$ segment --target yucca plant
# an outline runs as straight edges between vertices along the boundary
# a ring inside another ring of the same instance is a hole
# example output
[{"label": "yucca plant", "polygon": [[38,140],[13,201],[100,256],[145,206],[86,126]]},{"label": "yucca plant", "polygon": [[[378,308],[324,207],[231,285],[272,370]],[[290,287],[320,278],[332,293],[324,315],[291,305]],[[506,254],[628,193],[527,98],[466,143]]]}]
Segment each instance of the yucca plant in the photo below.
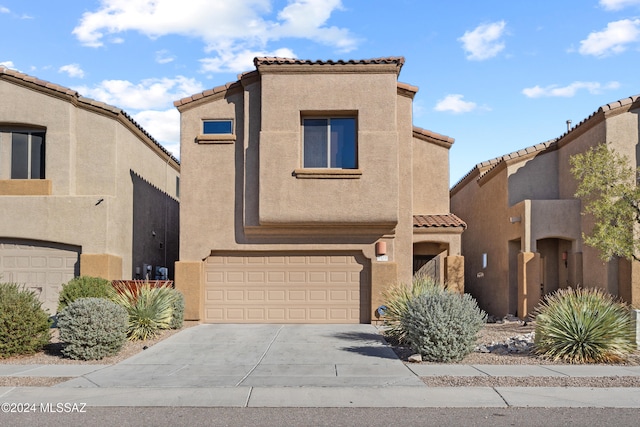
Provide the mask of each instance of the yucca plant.
[{"label": "yucca plant", "polygon": [[130,340],[146,340],[154,337],[163,329],[170,329],[176,295],[170,286],[152,287],[149,282],[141,282],[134,287],[122,282],[116,282],[110,296],[113,301],[124,307],[129,316],[127,334]]},{"label": "yucca plant", "polygon": [[406,312],[408,302],[412,300],[419,295],[446,292],[445,288],[430,277],[422,275],[415,275],[410,286],[400,283],[393,285],[381,294],[385,302],[383,315],[385,328],[384,335],[391,340],[401,343],[405,343],[406,331],[400,321]]},{"label": "yucca plant", "polygon": [[571,363],[618,363],[625,360],[626,356],[635,349],[635,331],[630,311],[626,305],[600,289],[579,289],[566,288],[547,296],[535,310],[536,320],[534,350],[537,354],[549,359]]}]

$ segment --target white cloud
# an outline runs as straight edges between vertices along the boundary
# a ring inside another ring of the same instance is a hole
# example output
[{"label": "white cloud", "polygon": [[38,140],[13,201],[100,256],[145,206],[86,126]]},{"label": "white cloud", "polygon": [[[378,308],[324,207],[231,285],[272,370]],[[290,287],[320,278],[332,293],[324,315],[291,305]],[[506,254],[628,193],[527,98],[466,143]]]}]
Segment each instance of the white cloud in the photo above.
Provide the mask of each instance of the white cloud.
[{"label": "white cloud", "polygon": [[584,55],[590,55],[602,57],[623,52],[628,44],[640,41],[640,19],[626,19],[618,21],[612,22],[608,24],[606,29],[602,31],[590,33],[586,39],[580,42],[579,52]]},{"label": "white cloud", "polygon": [[[347,52],[356,48],[357,41],[346,29],[326,25],[333,12],[342,8],[341,0],[289,0],[286,6],[274,14],[272,8],[273,0],[183,0],[179,2],[172,0],[102,0],[99,10],[84,13],[73,33],[85,46],[97,47],[104,45],[106,36],[112,37],[128,31],[137,31],[151,38],[174,34],[202,39],[206,52],[213,52],[215,56],[207,59],[215,62],[227,57],[241,57],[244,52],[270,50],[268,44],[286,38],[301,38],[331,46],[340,51]],[[232,70],[241,72],[246,68]]]},{"label": "white cloud", "polygon": [[180,134],[180,114],[177,109],[173,108],[164,111],[152,110],[148,110],[142,111],[132,116],[134,120],[138,123],[168,150],[176,157],[180,156],[179,148]]},{"label": "white cloud", "polygon": [[68,64],[59,68],[58,72],[62,72],[67,73],[70,77],[79,78],[83,78],[84,76],[84,71],[80,68],[79,64]]},{"label": "white cloud", "polygon": [[7,8],[3,6],[0,6],[0,13],[10,13],[10,10]]},{"label": "white cloud", "polygon": [[164,64],[172,62],[175,60],[175,56],[171,55],[169,51],[165,50],[158,50],[160,51],[156,51],[156,62],[160,64]]},{"label": "white cloud", "polygon": [[2,61],[4,62],[0,62],[0,66],[3,67],[10,69],[12,69],[16,70],[14,63],[11,61]]},{"label": "white cloud", "polygon": [[469,101],[464,101],[463,98],[464,96],[460,94],[451,94],[440,100],[439,100],[433,110],[445,112],[451,112],[457,114],[471,112],[477,108],[477,104],[473,102]]},{"label": "white cloud", "polygon": [[529,98],[552,97],[574,97],[579,90],[586,90],[592,94],[596,94],[600,93],[604,90],[611,90],[619,88],[620,86],[619,82],[614,81],[604,84],[596,82],[585,82],[577,81],[563,87],[556,85],[541,87],[537,85],[533,87],[523,89],[522,93]]},{"label": "white cloud", "polygon": [[137,84],[124,80],[104,80],[97,86],[92,88],[86,87],[74,87],[78,92],[86,96],[124,109],[143,110],[158,108],[169,105],[175,100],[203,91],[203,85],[194,79],[182,76],[178,76],[172,79],[168,78],[160,78],[146,79]]},{"label": "white cloud", "polygon": [[505,48],[505,44],[501,39],[505,32],[506,25],[505,20],[493,23],[480,25],[473,30],[465,32],[463,36],[457,39],[463,43],[463,48],[467,53],[467,59],[472,60],[484,60],[494,57]]},{"label": "white cloud", "polygon": [[623,9],[623,8],[636,5],[640,5],[640,0],[600,0],[600,5],[606,10],[614,11]]},{"label": "white cloud", "polygon": [[260,57],[271,56],[293,58],[297,57],[294,52],[287,48],[283,48],[270,52],[244,50],[240,52],[222,52],[219,57],[211,58],[207,58],[200,60],[201,64],[201,71],[206,72],[225,72],[246,71],[254,68],[252,60],[256,57]]}]

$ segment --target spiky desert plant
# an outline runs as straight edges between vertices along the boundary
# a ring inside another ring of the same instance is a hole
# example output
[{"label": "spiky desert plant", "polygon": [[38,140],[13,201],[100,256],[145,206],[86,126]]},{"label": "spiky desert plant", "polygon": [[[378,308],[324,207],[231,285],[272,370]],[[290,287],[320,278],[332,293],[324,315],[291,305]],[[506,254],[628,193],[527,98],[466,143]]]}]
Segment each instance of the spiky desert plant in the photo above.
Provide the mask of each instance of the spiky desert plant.
[{"label": "spiky desert plant", "polygon": [[625,360],[626,356],[635,349],[635,331],[630,311],[626,305],[600,289],[593,288],[583,289],[566,288],[547,296],[535,310],[536,320],[534,350],[537,354],[552,360],[573,363],[618,363]]},{"label": "spiky desert plant", "polygon": [[420,295],[431,293],[435,293],[446,292],[445,288],[430,277],[422,275],[415,275],[410,286],[400,283],[393,285],[382,293],[383,299],[385,301],[383,313],[384,325],[385,325],[384,334],[388,339],[401,343],[405,343],[406,332],[401,322],[402,318],[406,312],[408,302]]},{"label": "spiky desert plant", "polygon": [[129,316],[127,334],[130,340],[146,340],[154,337],[163,329],[169,329],[172,321],[173,307],[176,295],[170,286],[152,287],[149,282],[142,282],[136,287],[129,286],[124,282],[116,282],[110,296],[113,301],[124,307]]}]

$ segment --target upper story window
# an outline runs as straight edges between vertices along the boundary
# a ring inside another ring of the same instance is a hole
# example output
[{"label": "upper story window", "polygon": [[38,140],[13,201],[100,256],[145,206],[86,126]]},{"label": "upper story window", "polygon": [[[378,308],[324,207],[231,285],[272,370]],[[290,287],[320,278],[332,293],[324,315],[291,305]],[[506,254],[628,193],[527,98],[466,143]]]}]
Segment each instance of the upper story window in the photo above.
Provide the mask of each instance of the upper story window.
[{"label": "upper story window", "polygon": [[303,136],[303,168],[357,169],[357,144],[356,117],[323,117],[321,118],[302,118]]},{"label": "upper story window", "polygon": [[0,128],[0,179],[45,179],[45,132],[41,130],[17,130]]},{"label": "upper story window", "polygon": [[230,134],[234,133],[233,132],[232,120],[204,120],[203,123],[203,135],[211,135]]}]

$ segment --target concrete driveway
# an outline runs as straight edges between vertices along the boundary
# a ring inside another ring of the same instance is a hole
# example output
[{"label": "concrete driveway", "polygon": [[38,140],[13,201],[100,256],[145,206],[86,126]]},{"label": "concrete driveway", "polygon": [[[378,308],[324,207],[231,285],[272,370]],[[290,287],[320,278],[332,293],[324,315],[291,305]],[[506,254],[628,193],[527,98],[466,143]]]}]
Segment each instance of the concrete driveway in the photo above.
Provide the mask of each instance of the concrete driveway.
[{"label": "concrete driveway", "polygon": [[58,385],[57,387],[181,387],[200,388],[223,387],[367,387],[412,386],[424,387],[424,383],[404,365],[371,325],[231,325],[207,324],[189,328],[122,362]]}]

